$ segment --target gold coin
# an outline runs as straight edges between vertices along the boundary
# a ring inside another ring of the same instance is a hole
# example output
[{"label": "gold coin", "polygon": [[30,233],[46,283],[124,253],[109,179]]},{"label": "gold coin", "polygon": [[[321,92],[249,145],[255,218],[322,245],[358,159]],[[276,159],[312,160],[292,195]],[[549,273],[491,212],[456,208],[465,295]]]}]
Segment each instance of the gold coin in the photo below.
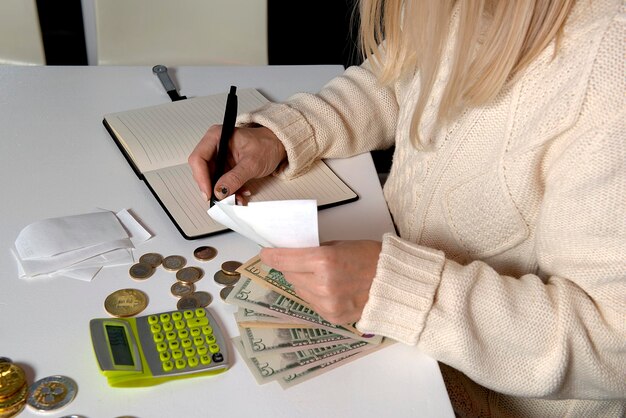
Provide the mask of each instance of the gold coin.
[{"label": "gold coin", "polygon": [[190,295],[191,296],[185,296],[180,299],[177,304],[177,309],[181,310],[186,309],[192,309],[199,308],[199,300],[194,297]]},{"label": "gold coin", "polygon": [[163,259],[162,255],[161,255],[157,253],[146,253],[139,258],[139,262],[145,263],[150,265],[155,268],[162,264]]},{"label": "gold coin", "polygon": [[176,272],[176,277],[178,281],[189,283],[194,283],[202,278],[204,274],[203,270],[197,267],[190,266],[192,267],[185,267],[181,269]]},{"label": "gold coin", "polygon": [[0,401],[0,417],[12,417],[22,410],[26,404],[28,393],[28,384],[25,382],[18,390],[15,394],[6,400]]},{"label": "gold coin", "polygon": [[129,272],[131,278],[139,280],[143,280],[148,278],[152,276],[155,272],[155,268],[151,265],[147,263],[143,262],[138,263],[134,264],[130,267]]},{"label": "gold coin", "polygon": [[14,396],[22,387],[26,382],[25,374],[22,368],[14,363],[4,362],[0,364],[0,401],[3,401]]},{"label": "gold coin", "polygon": [[184,257],[176,255],[172,255],[164,258],[162,262],[163,266],[166,270],[172,271],[176,271],[182,269],[186,264],[186,260]]},{"label": "gold coin", "polygon": [[217,251],[214,247],[208,246],[200,246],[194,250],[194,256],[197,260],[202,261],[208,261],[216,257],[217,253]]},{"label": "gold coin", "polygon": [[237,261],[227,261],[223,263],[222,262],[221,269],[225,274],[232,275],[239,275],[239,273],[235,271],[242,265],[242,263]]},{"label": "gold coin", "polygon": [[176,297],[180,297],[189,296],[194,293],[195,289],[195,285],[193,283],[189,283],[178,281],[171,286],[171,293]]},{"label": "gold coin", "polygon": [[231,286],[235,284],[239,281],[240,277],[240,273],[234,274],[236,275],[226,274],[224,271],[220,270],[221,271],[217,271],[214,275],[214,281],[220,285]]},{"label": "gold coin", "polygon": [[202,291],[197,291],[199,292],[194,292],[191,296],[195,298],[198,302],[199,307],[205,307],[209,305],[212,301],[212,297],[208,292]]},{"label": "gold coin", "polygon": [[110,294],[106,299],[104,303],[105,310],[111,315],[117,317],[128,317],[136,315],[145,309],[148,303],[148,298],[145,293],[137,289],[120,289]]},{"label": "gold coin", "polygon": [[224,301],[226,301],[227,296],[230,294],[234,287],[235,286],[226,286],[220,290],[220,298]]}]

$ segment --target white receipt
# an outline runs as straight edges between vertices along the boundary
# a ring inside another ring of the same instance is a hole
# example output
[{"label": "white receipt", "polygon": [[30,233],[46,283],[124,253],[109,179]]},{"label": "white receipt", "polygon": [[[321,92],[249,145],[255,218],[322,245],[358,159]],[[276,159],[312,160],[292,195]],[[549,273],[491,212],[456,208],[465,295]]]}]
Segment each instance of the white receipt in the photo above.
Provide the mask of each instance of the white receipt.
[{"label": "white receipt", "polygon": [[317,203],[315,200],[291,200],[256,202],[251,202],[246,206],[236,206],[234,194],[214,205],[207,211],[214,220],[264,247],[302,248],[319,246]]}]

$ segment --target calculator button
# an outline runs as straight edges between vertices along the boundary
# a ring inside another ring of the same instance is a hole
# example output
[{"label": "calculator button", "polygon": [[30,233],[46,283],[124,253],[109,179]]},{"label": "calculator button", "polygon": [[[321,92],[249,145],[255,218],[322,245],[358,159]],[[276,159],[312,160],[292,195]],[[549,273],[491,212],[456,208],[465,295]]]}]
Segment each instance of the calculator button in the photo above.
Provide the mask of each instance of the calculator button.
[{"label": "calculator button", "polygon": [[172,331],[170,331],[166,333],[166,339],[169,341],[175,340],[177,337],[177,336],[176,332]]},{"label": "calculator button", "polygon": [[181,339],[188,338],[189,336],[189,331],[187,329],[183,329],[179,331],[178,332],[178,337]]},{"label": "calculator button", "polygon": [[167,350],[168,345],[164,342],[160,342],[156,344],[156,348],[158,352],[162,352],[166,350]]},{"label": "calculator button", "polygon": [[181,320],[183,317],[182,313],[179,311],[177,311],[172,313],[172,319],[175,321]]},{"label": "calculator button", "polygon": [[198,355],[202,355],[200,356],[207,354],[208,350],[208,347],[206,346],[199,346],[198,348],[197,346],[197,351]]},{"label": "calculator button", "polygon": [[196,318],[188,319],[187,322],[187,326],[190,328],[205,326],[209,324],[208,318],[204,317],[202,318]]},{"label": "calculator button", "polygon": [[182,320],[178,320],[176,321],[175,322],[175,326],[177,330],[181,330],[181,329],[185,328],[186,324]]},{"label": "calculator button", "polygon": [[173,330],[174,326],[175,325],[171,322],[166,322],[164,323],[163,323],[162,327],[164,331],[169,331]]},{"label": "calculator button", "polygon": [[167,313],[163,313],[159,315],[160,321],[164,323],[169,323],[171,319],[171,316]]},{"label": "calculator button", "polygon": [[209,325],[202,327],[202,331],[204,335],[211,335],[213,332],[213,330],[211,326]]},{"label": "calculator button", "polygon": [[199,359],[196,357],[192,357],[188,358],[188,363],[190,367],[196,367],[199,363]]},{"label": "calculator button", "polygon": [[150,325],[150,329],[153,334],[156,333],[160,332],[162,329],[161,325],[157,323]]},{"label": "calculator button", "polygon": [[175,365],[177,369],[181,369],[185,368],[187,364],[185,360],[186,359],[178,359],[175,361]]},{"label": "calculator button", "polygon": [[175,350],[180,348],[180,342],[178,340],[174,340],[169,342],[169,347],[171,350]]},{"label": "calculator button", "polygon": [[195,310],[195,316],[198,317],[206,317],[206,310],[202,308],[199,308]]},{"label": "calculator button", "polygon": [[184,353],[186,357],[191,357],[195,355],[196,354],[196,350],[192,347],[188,347],[190,348],[185,348]]},{"label": "calculator button", "polygon": [[224,359],[223,354],[221,352],[217,352],[212,355],[213,361],[218,362],[222,362]]},{"label": "calculator button", "polygon": [[186,319],[190,319],[194,317],[194,311],[189,310],[185,310],[183,313],[184,318]]},{"label": "calculator button", "polygon": [[161,352],[159,355],[160,360],[163,362],[167,361],[171,359],[171,356],[169,352],[167,351],[163,351],[165,352]]},{"label": "calculator button", "polygon": [[159,332],[154,334],[153,337],[154,342],[157,343],[163,341],[165,337],[164,336],[163,334]]},{"label": "calculator button", "polygon": [[184,338],[186,339],[182,339],[181,342],[182,347],[186,348],[191,346],[192,345],[192,341],[188,338]]},{"label": "calculator button", "polygon": [[192,328],[190,331],[191,336],[196,337],[200,336],[201,332],[201,329],[197,328]]},{"label": "calculator button", "polygon": [[174,365],[172,361],[166,361],[162,363],[163,370],[166,372],[171,371],[174,367]]},{"label": "calculator button", "polygon": [[204,339],[201,337],[194,337],[193,342],[195,346],[200,346],[204,344]]},{"label": "calculator button", "polygon": [[158,317],[155,315],[152,315],[148,316],[148,322],[150,325],[155,324],[158,322]]},{"label": "calculator button", "polygon": [[204,365],[210,364],[212,360],[210,355],[202,355],[200,358],[200,362]]},{"label": "calculator button", "polygon": [[219,352],[219,346],[216,344],[213,344],[209,345],[209,350],[211,353],[215,353]]},{"label": "calculator button", "polygon": [[214,335],[210,335],[206,337],[206,343],[210,345],[212,345],[216,343],[216,339]]},{"label": "calculator button", "polygon": [[180,350],[175,349],[177,350],[172,350],[171,354],[173,359],[181,359],[183,355],[183,352]]}]

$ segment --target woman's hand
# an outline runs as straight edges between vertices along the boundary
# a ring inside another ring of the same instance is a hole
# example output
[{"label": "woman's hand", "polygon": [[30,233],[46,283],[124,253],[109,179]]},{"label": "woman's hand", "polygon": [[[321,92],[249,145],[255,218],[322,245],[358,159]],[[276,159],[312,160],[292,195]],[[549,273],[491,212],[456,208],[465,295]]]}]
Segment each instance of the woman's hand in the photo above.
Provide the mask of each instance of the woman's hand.
[{"label": "woman's hand", "polygon": [[370,287],[374,277],[382,243],[377,241],[331,241],[319,247],[294,249],[278,248],[273,249],[267,248],[262,249],[260,255],[263,263],[283,273],[285,279],[291,283],[299,297],[308,302],[317,313],[330,322],[336,324],[343,324],[355,322],[360,319],[364,307],[368,299]]},{"label": "woman's hand", "polygon": [[214,168],[222,126],[218,125],[212,125],[187,159],[192,170],[193,176],[206,200],[210,199],[212,185],[217,198],[222,199],[240,190],[249,179],[264,177],[272,173],[286,157],[286,152],[282,144],[272,131],[265,127],[243,128],[236,128],[229,143],[229,152],[224,175],[218,179],[211,179],[210,174]]}]

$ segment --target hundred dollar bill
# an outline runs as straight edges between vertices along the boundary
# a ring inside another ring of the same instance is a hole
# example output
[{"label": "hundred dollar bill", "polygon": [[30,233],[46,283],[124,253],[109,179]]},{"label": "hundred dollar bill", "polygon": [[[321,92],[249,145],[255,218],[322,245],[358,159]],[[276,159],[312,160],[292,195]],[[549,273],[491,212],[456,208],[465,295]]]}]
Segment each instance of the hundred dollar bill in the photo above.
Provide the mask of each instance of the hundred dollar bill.
[{"label": "hundred dollar bill", "polygon": [[263,384],[291,374],[295,374],[319,365],[357,353],[369,347],[369,344],[363,341],[355,341],[349,344],[341,344],[333,346],[311,349],[288,353],[280,353],[268,354],[261,357],[247,357],[241,337],[234,337],[233,342],[259,384]]},{"label": "hundred dollar bill", "polygon": [[250,279],[242,277],[227,297],[225,301],[243,308],[248,308],[258,312],[286,319],[296,323],[301,323],[328,330],[332,332],[368,342],[374,344],[379,344],[382,340],[381,336],[357,334],[341,326],[332,324],[324,319],[312,309],[308,308],[293,300],[257,284]]},{"label": "hundred dollar bill", "polygon": [[322,329],[316,328],[249,328],[239,326],[240,334],[245,351],[248,357],[257,357],[266,354],[292,352],[301,350],[355,342],[354,339]]},{"label": "hundred dollar bill", "polygon": [[[256,283],[290,299],[296,301],[301,305],[307,308],[312,309],[309,303],[298,296],[293,287],[285,278],[283,274],[279,271],[271,268],[262,263],[258,255],[249,260],[239,267],[236,271],[244,277],[248,278]],[[342,327],[358,335],[363,335],[353,324],[344,324]]]},{"label": "hundred dollar bill", "polygon": [[325,363],[320,364],[300,372],[287,375],[282,377],[277,380],[283,389],[287,389],[296,385],[304,382],[338,367],[354,361],[360,358],[386,347],[394,343],[394,340],[384,339],[382,343],[378,345],[370,345],[365,349],[356,353]]}]

